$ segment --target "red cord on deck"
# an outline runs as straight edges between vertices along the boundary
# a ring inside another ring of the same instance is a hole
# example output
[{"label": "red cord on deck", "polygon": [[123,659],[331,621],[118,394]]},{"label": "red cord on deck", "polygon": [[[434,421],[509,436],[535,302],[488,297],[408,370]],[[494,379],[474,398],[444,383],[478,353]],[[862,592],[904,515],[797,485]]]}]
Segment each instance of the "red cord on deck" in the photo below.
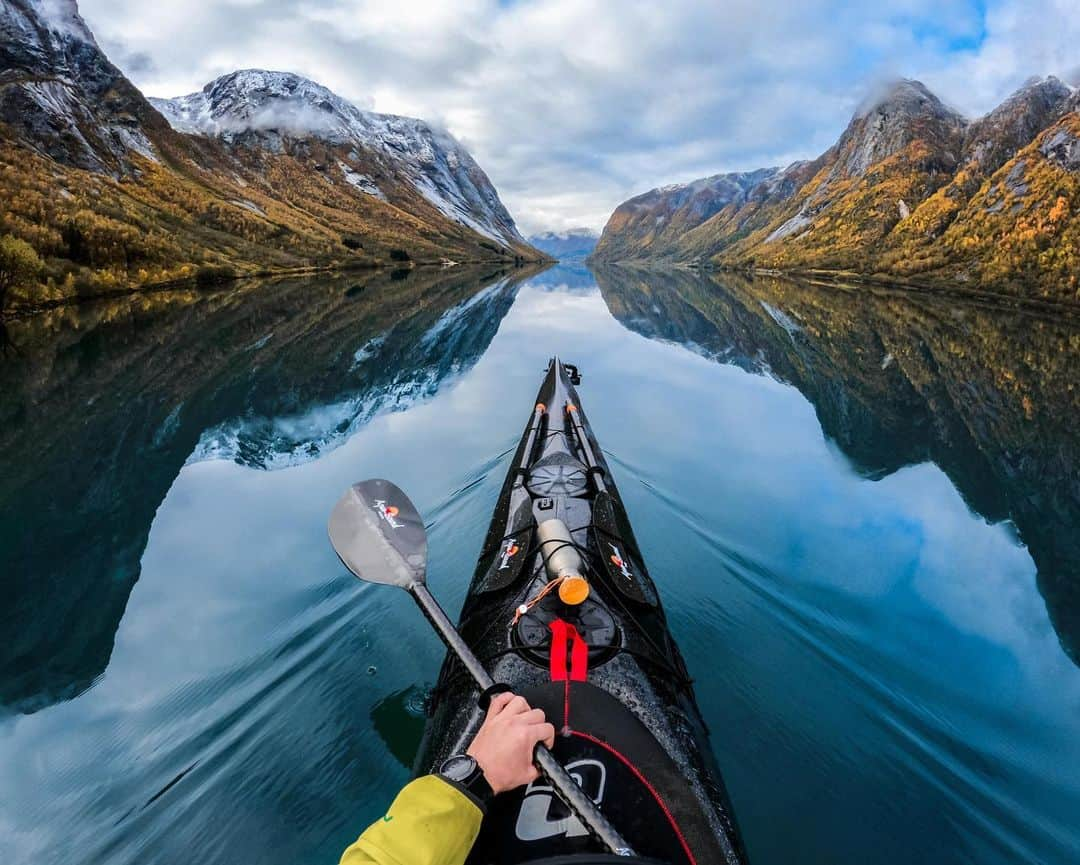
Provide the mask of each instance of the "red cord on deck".
[{"label": "red cord on deck", "polygon": [[630,760],[609,744],[589,734],[573,730],[570,734],[591,742],[609,752],[623,763],[649,792],[662,810],[677,838],[690,864],[697,865],[696,860],[683,833],[673,815],[657,791],[637,767]]}]

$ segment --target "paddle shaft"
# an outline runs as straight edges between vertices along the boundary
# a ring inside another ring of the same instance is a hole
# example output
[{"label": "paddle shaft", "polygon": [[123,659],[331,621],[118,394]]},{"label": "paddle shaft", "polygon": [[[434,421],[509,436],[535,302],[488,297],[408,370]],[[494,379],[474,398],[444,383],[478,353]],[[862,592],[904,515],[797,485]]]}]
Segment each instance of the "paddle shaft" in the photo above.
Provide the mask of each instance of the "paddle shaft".
[{"label": "paddle shaft", "polygon": [[[538,742],[534,754],[534,762],[556,793],[583,825],[615,855],[633,856],[633,850],[568,773],[544,744]],[[466,668],[483,692],[495,683],[464,641],[439,604],[424,584],[414,583],[408,590],[446,644]]]}]

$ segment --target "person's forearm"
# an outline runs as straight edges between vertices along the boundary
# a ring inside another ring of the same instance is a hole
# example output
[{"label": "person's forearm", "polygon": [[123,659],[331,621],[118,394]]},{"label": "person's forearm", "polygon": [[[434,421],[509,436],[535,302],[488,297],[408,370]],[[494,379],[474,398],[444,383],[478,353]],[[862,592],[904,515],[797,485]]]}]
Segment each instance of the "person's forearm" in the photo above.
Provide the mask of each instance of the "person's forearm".
[{"label": "person's forearm", "polygon": [[478,834],[483,815],[479,806],[464,793],[439,777],[428,775],[411,782],[397,796],[387,813],[368,828],[343,854],[340,865],[463,865]]}]

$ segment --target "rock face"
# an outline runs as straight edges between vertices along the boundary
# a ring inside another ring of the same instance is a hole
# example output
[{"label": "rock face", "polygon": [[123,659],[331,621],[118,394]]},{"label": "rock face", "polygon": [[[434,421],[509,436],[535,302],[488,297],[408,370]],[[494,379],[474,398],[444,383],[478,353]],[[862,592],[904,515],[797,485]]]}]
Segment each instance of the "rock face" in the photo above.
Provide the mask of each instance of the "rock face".
[{"label": "rock face", "polygon": [[61,162],[96,171],[122,172],[130,167],[129,154],[136,153],[152,159],[156,157],[152,139],[164,128],[160,117],[115,66],[102,53],[72,0],[53,0],[47,4],[33,0],[0,0],[0,121],[42,153]]},{"label": "rock face", "polygon": [[[367,151],[375,158],[390,187],[400,184],[411,186],[442,214],[501,244],[525,243],[491,183],[469,153],[445,130],[438,130],[418,119],[362,111],[326,88],[297,74],[245,69],[214,80],[197,93],[174,99],[150,100],[179,132],[217,137],[232,146],[263,149],[278,153],[294,150],[307,139],[317,139],[343,150],[339,165],[352,184],[362,189],[361,173],[352,164],[361,160],[357,151]],[[369,194],[385,194],[377,183],[370,182]],[[384,192],[393,199],[392,188]]]},{"label": "rock face", "polygon": [[1063,115],[1072,94],[1070,88],[1054,76],[1033,80],[984,117],[973,122],[966,130],[962,161],[986,174],[991,174]]},{"label": "rock face", "polygon": [[837,145],[837,157],[829,177],[862,177],[874,166],[902,152],[916,141],[925,142],[931,150],[926,156],[931,162],[929,167],[942,171],[952,171],[958,162],[966,123],[962,116],[947,107],[920,82],[904,80],[894,84],[882,93],[873,97],[861,106]]},{"label": "rock face", "polygon": [[[613,212],[595,256],[603,260],[661,260],[723,266],[840,270],[933,282],[962,282],[985,290],[1071,301],[1080,300],[1080,226],[1071,216],[1080,210],[1075,140],[1080,129],[1080,93],[1052,77],[1032,80],[984,118],[968,122],[916,81],[900,81],[872,96],[857,111],[835,146],[812,162],[795,163],[725,202],[702,221],[676,220],[684,202],[664,199],[657,191],[626,202]],[[647,202],[653,225],[677,224],[676,230],[643,231],[642,205]]]},{"label": "rock face", "polygon": [[294,75],[251,71],[225,76],[193,96],[158,103],[173,125],[104,56],[72,0],[0,0],[0,198],[4,203],[4,231],[28,242],[46,263],[40,281],[8,291],[9,304],[27,306],[192,277],[201,271],[244,273],[388,264],[537,259],[541,256],[524,242],[485,173],[451,135],[418,120],[363,112],[313,82]]},{"label": "rock face", "polygon": [[577,228],[561,232],[546,232],[528,237],[528,241],[533,247],[558,260],[563,261],[583,260],[592,254],[595,249],[600,236],[593,230],[584,228]]}]

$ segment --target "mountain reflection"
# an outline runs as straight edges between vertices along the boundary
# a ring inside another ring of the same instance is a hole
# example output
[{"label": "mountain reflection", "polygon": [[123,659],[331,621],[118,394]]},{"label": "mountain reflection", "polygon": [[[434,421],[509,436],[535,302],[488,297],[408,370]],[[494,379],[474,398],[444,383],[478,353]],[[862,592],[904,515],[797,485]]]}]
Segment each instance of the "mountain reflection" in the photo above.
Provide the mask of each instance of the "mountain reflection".
[{"label": "mountain reflection", "polygon": [[0,635],[5,651],[0,671],[0,712],[31,712],[84,691],[107,666],[119,622],[136,579],[155,513],[185,462],[224,457],[255,468],[274,468],[314,458],[339,444],[375,415],[429,397],[449,379],[468,370],[488,346],[527,272],[460,268],[439,272],[376,273],[252,286],[222,293],[168,292],[62,309],[8,325],[9,346],[0,362],[0,582],[5,600]]},{"label": "mountain reflection", "polygon": [[626,327],[649,338],[680,343],[706,357],[794,384],[813,405],[823,430],[862,475],[877,480],[913,463],[933,461],[947,474],[971,509],[990,522],[1012,520],[1038,568],[1038,585],[1062,647],[1080,666],[1080,438],[1075,425],[1080,413],[1080,391],[1076,387],[1080,324],[1061,314],[1039,314],[989,303],[873,288],[820,285],[787,278],[607,267],[595,273],[609,311]]}]

